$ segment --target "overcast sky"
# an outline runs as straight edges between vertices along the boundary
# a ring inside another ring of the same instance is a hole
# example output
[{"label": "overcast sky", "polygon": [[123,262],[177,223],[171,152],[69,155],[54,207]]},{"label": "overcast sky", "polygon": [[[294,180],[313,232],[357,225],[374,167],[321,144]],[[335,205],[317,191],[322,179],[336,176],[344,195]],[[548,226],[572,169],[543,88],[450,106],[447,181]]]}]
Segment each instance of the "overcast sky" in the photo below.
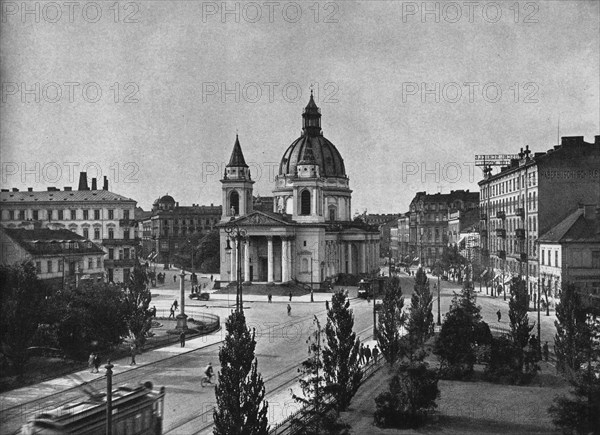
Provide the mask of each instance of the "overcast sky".
[{"label": "overcast sky", "polygon": [[77,173],[87,164],[89,176],[108,175],[111,191],[133,198],[146,210],[158,196],[168,193],[183,205],[221,203],[221,175],[238,133],[246,160],[251,166],[256,194],[271,195],[274,171],[287,147],[300,135],[302,110],[308,101],[311,83],[321,108],[323,133],[343,155],[353,194],[353,211],[405,212],[416,191],[476,190],[482,172],[473,166],[475,154],[516,153],[527,144],[534,151],[545,151],[556,144],[558,118],[561,136],[579,135],[590,141],[600,132],[599,1],[480,2],[466,3],[380,1],[358,2],[204,2],[191,0],[122,2],[116,10],[113,2],[77,2],[71,7],[64,3],[28,2],[24,12],[21,2],[2,2],[1,49],[2,102],[0,108],[2,187],[41,190],[49,186],[77,186]]}]

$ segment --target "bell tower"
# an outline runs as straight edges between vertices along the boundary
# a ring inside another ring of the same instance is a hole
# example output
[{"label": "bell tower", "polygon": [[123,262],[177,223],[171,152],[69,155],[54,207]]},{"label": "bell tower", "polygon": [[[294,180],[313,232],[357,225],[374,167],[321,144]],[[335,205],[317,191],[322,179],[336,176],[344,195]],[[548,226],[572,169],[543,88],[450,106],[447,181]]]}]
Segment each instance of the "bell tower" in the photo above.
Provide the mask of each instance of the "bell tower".
[{"label": "bell tower", "polygon": [[252,197],[254,181],[251,180],[250,171],[248,166],[245,161],[239,140],[237,133],[236,138],[230,160],[225,169],[223,179],[221,180],[223,197],[222,201],[223,207],[221,221],[228,221],[233,217],[238,217],[243,216],[251,212],[253,202]]}]

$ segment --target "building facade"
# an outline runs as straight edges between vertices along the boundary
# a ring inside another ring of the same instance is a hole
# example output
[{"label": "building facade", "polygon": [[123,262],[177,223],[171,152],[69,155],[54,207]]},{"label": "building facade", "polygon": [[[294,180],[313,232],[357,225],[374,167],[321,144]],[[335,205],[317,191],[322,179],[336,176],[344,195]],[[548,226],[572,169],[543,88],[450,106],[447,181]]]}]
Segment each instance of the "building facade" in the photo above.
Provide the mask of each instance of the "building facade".
[{"label": "building facade", "polygon": [[102,247],[105,253],[104,264],[106,282],[127,282],[131,271],[135,263],[137,243],[137,228],[134,216],[136,201],[108,191],[108,182],[105,176],[103,189],[96,189],[96,180],[92,178],[92,189],[88,187],[87,174],[81,172],[78,191],[67,187],[62,191],[57,188],[49,187],[47,191],[34,191],[30,188],[26,191],[2,189],[0,193],[1,212],[0,223],[4,228],[29,228],[32,224],[38,228],[59,229],[66,229],[83,237]]},{"label": "building facade", "polygon": [[595,136],[595,143],[588,143],[579,137],[563,137],[561,143],[550,150],[532,155],[527,147],[519,153],[519,158],[513,160],[509,166],[502,167],[499,173],[492,175],[490,167],[485,169],[484,178],[479,184],[481,191],[481,219],[480,230],[482,250],[482,260],[496,283],[506,282],[513,276],[521,276],[527,281],[530,295],[537,291],[539,273],[538,237],[563,220],[580,203],[597,203],[600,193],[600,136]]},{"label": "building facade", "polygon": [[[269,212],[254,209],[253,182],[237,136],[231,158],[222,178],[223,207],[220,227],[221,249],[221,280],[234,282],[239,265],[244,280],[248,282],[287,282],[295,280],[313,285],[335,277],[341,273],[357,274],[373,272],[378,269],[379,249],[379,231],[361,220],[353,221],[351,217],[351,191],[343,160],[337,148],[323,136],[321,129],[321,114],[312,96],[304,111],[302,135],[287,148],[281,160],[273,191],[273,209]],[[232,227],[242,228],[246,235],[240,245],[241,264],[237,264],[237,244],[228,232]],[[232,247],[231,251],[225,250],[228,245]]]},{"label": "building facade", "polygon": [[476,209],[479,205],[479,193],[461,190],[457,190],[446,194],[429,194],[419,191],[410,203],[409,235],[411,256],[425,266],[431,267],[442,258],[444,248],[448,246],[448,221],[449,213],[453,211],[460,211],[465,212]]},{"label": "building facade", "polygon": [[35,265],[38,278],[46,283],[50,288],[57,289],[76,287],[83,282],[101,282],[104,278],[104,251],[92,242],[68,230],[63,229],[53,230],[46,228],[33,228],[33,224],[28,228],[0,228],[0,242],[2,247],[0,258],[0,263],[4,265],[10,265],[23,262],[31,262]]}]

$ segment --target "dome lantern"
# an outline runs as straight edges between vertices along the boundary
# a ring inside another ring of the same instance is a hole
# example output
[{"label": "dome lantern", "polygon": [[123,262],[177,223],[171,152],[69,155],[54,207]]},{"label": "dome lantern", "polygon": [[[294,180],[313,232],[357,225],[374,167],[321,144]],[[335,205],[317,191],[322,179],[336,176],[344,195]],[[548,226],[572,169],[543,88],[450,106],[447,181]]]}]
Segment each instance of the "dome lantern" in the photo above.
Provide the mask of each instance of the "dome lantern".
[{"label": "dome lantern", "polygon": [[305,108],[302,115],[303,119],[303,135],[316,136],[322,135],[321,128],[321,115],[320,110],[316,104],[313,97],[313,92],[311,88],[311,93],[309,102]]}]

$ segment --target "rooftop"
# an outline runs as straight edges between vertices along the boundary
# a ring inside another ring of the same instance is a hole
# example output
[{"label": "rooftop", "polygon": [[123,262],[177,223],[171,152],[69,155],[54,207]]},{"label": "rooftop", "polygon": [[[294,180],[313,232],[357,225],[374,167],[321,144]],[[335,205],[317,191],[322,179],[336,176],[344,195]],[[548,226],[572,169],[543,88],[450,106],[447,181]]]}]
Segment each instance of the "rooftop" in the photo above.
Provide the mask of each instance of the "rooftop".
[{"label": "rooftop", "polygon": [[58,190],[42,191],[16,191],[13,188],[13,191],[4,191],[0,192],[0,200],[3,204],[12,203],[26,203],[31,202],[46,203],[83,202],[81,201],[97,202],[108,201],[125,202],[135,204],[135,200],[111,192],[106,190],[70,190],[62,191]]}]

